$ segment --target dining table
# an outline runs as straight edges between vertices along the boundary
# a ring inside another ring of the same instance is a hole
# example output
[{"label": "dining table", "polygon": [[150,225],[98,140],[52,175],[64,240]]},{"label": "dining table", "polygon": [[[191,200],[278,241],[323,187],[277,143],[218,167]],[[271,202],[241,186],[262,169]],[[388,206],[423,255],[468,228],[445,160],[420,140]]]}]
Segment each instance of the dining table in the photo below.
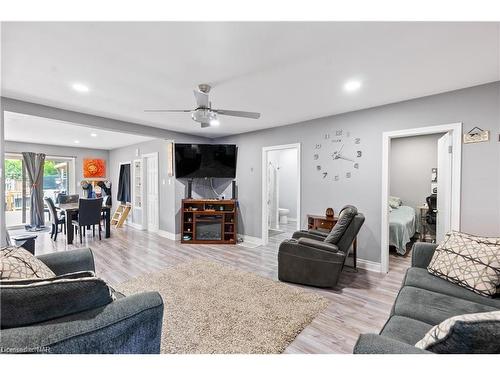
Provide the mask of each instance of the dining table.
[{"label": "dining table", "polygon": [[[65,218],[66,234],[67,244],[72,244],[74,237],[74,231],[72,223],[72,220],[76,220],[78,216],[79,206],[79,202],[73,203],[62,203],[55,206],[61,212],[65,212]],[[104,226],[105,238],[111,238],[111,210],[112,206],[108,205],[103,205],[101,209],[104,215]]]}]

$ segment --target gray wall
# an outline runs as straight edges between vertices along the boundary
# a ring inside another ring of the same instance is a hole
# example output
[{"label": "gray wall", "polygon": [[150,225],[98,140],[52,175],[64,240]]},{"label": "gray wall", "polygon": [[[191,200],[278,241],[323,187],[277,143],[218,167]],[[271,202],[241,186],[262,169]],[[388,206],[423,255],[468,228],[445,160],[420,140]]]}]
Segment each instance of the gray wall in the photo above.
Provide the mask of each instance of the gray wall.
[{"label": "gray wall", "polygon": [[5,153],[16,153],[29,152],[44,153],[51,156],[71,157],[75,157],[75,171],[74,178],[76,193],[81,195],[83,191],[79,185],[81,180],[83,180],[83,158],[100,158],[106,160],[106,168],[107,178],[109,178],[110,171],[109,164],[109,152],[106,150],[92,149],[49,145],[28,143],[19,142],[5,141]]},{"label": "gray wall", "polygon": [[[464,231],[484,235],[500,235],[500,148],[497,140],[500,129],[500,82],[489,84],[344,114],[313,120],[292,125],[217,139],[216,142],[239,144],[237,176],[242,225],[247,235],[261,237],[261,159],[262,147],[300,142],[302,146],[302,156],[301,219],[304,227],[306,213],[322,214],[329,205],[337,211],[345,204],[355,204],[366,216],[366,222],[359,235],[358,248],[359,256],[363,259],[380,262],[381,204],[381,176],[382,133],[386,131],[459,122],[463,122],[465,132],[475,126],[491,130],[493,139],[486,143],[463,145],[462,178],[461,227]],[[316,169],[316,163],[313,159],[315,145],[324,141],[323,135],[339,129],[350,132],[350,137],[361,137],[360,147],[364,154],[360,162],[360,167],[349,180],[334,181],[330,179],[323,179]]]},{"label": "gray wall", "polygon": [[391,153],[390,168],[391,172],[390,181],[390,195],[400,197],[405,205],[415,208],[425,203],[425,198],[431,194],[431,178],[432,168],[437,168],[437,145],[438,139],[444,134],[433,134],[428,135],[391,139]]}]

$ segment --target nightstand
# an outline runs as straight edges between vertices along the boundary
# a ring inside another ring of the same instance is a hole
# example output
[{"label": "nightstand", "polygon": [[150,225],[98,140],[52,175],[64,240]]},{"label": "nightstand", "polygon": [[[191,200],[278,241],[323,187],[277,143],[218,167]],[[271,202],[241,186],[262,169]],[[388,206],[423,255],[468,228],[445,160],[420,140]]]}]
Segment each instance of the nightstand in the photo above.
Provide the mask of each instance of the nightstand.
[{"label": "nightstand", "polygon": [[428,224],[426,220],[426,218],[428,210],[428,206],[426,204],[418,207],[419,212],[420,216],[419,218],[420,222],[419,235],[419,241],[424,242],[425,242],[427,234],[428,234]]}]

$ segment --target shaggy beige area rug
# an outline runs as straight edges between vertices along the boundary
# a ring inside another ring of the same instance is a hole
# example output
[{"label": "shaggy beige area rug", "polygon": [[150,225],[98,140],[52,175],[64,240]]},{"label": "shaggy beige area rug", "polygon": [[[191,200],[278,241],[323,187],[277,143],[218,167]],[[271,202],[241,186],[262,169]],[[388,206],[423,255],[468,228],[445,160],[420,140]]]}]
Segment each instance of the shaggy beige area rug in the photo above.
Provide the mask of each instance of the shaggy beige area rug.
[{"label": "shaggy beige area rug", "polygon": [[328,306],[328,300],[317,294],[217,263],[204,261],[195,261],[182,264],[158,273],[145,275],[119,285],[116,289],[127,295],[145,291],[159,291],[164,301],[164,315],[161,353],[281,353],[314,318],[320,312]]}]

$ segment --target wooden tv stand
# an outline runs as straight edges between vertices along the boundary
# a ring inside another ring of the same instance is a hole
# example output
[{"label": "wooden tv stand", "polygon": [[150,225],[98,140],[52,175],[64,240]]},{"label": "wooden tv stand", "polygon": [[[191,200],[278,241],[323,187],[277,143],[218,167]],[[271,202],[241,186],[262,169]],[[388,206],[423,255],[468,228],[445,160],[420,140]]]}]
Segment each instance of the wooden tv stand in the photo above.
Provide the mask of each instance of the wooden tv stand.
[{"label": "wooden tv stand", "polygon": [[204,244],[237,244],[237,200],[201,199],[183,199],[181,210],[181,243]]}]

